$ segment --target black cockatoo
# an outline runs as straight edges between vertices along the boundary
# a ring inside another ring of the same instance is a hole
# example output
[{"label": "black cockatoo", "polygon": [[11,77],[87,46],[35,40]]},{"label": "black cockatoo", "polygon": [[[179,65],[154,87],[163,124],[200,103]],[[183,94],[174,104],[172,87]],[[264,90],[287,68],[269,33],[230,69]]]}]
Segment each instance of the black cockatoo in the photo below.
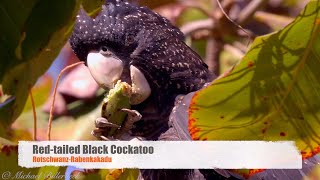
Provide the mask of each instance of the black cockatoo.
[{"label": "black cockatoo", "polygon": [[[80,60],[85,62],[89,69],[94,79],[103,87],[112,88],[117,80],[128,82],[130,84],[134,81],[136,91],[142,95],[142,98],[132,101],[132,109],[136,110],[142,115],[142,119],[136,123],[131,132],[133,136],[141,136],[148,140],[191,140],[187,125],[188,121],[187,115],[188,103],[192,94],[179,98],[178,95],[185,94],[201,89],[207,83],[214,79],[215,76],[209,72],[207,66],[195,52],[184,43],[184,36],[182,32],[171,24],[168,20],[145,7],[140,7],[130,3],[121,1],[109,1],[103,7],[99,15],[93,19],[81,10],[77,18],[73,33],[70,39],[70,43],[73,50]],[[228,171],[220,170],[141,170],[139,179],[234,179],[236,175]],[[262,178],[268,178],[264,174]],[[174,107],[175,103],[180,105]]]},{"label": "black cockatoo", "polygon": [[[168,121],[173,108],[176,96],[180,94],[185,94],[200,89],[207,82],[211,81],[214,77],[209,71],[206,64],[202,61],[198,54],[184,43],[184,36],[182,32],[171,24],[168,20],[145,7],[140,7],[127,2],[117,1],[107,1],[99,15],[93,19],[86,14],[83,9],[79,12],[72,36],[70,38],[70,43],[73,50],[80,60],[85,62],[95,80],[103,87],[112,88],[118,79],[130,83],[134,80],[137,88],[144,97],[139,101],[134,103],[132,109],[136,110],[142,115],[142,119],[136,123],[132,131],[133,135],[141,136],[148,140],[182,140],[179,135],[171,132],[170,128],[173,125]],[[161,177],[174,178],[186,178],[192,174],[190,170],[149,170],[141,170],[143,179],[157,179]],[[187,125],[184,130],[188,132]]]},{"label": "black cockatoo", "polygon": [[95,80],[103,87],[111,87],[120,79],[130,84],[133,80],[137,90],[144,97],[134,102],[133,108],[142,114],[142,119],[136,123],[136,127],[132,132],[151,140],[157,140],[161,134],[168,129],[168,119],[173,107],[176,96],[180,94],[186,94],[199,89],[213,77],[208,70],[207,66],[195,52],[184,43],[184,35],[179,29],[175,27],[166,19],[145,7],[139,7],[126,2],[119,1],[110,3],[110,0],[95,19],[90,18],[82,9],[79,14],[70,42],[72,48],[80,60],[85,62]]}]

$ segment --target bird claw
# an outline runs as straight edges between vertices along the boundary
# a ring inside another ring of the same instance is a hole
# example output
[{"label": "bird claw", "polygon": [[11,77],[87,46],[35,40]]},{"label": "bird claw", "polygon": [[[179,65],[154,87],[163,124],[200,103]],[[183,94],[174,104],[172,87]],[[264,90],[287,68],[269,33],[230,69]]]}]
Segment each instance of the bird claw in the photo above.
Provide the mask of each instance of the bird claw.
[{"label": "bird claw", "polygon": [[102,137],[103,129],[97,128],[96,128],[91,131],[91,135],[96,136],[94,137],[100,138],[101,135]]},{"label": "bird claw", "polygon": [[[134,137],[130,135],[131,133],[130,134],[131,129],[135,126],[133,124],[138,121],[141,120],[142,116],[138,111],[124,108],[120,110],[126,113],[127,113],[127,117],[124,122],[122,126],[109,122],[106,118],[100,117],[95,120],[95,126],[96,128],[90,133],[94,136],[102,140],[108,141],[112,141],[121,139],[126,140],[136,138],[140,138],[138,137]],[[108,137],[104,136],[104,134],[107,128],[118,128],[118,130],[115,134],[114,137]]]},{"label": "bird claw", "polygon": [[95,128],[95,129],[91,131],[91,134],[97,138],[101,140],[109,141],[113,141],[116,140],[112,137],[107,137],[103,135],[103,132],[106,130],[103,128]]},{"label": "bird claw", "polygon": [[126,113],[127,113],[127,117],[122,127],[120,128],[121,132],[128,132],[134,127],[134,123],[140,120],[141,120],[142,116],[138,111],[124,108],[120,110],[122,111]]},{"label": "bird claw", "polygon": [[130,140],[137,137],[136,136],[132,136],[131,130],[134,126],[134,123],[140,120],[141,120],[142,116],[138,111],[124,108],[120,111],[127,113],[127,117],[118,132],[115,136],[116,139],[129,140]]},{"label": "bird claw", "polygon": [[128,120],[132,122],[136,122],[140,120],[141,120],[142,116],[138,111],[124,108],[120,110],[126,113],[127,113],[128,117],[127,120],[128,122]]},{"label": "bird claw", "polygon": [[96,137],[102,140],[111,141],[114,139],[111,137],[107,137],[103,135],[107,128],[120,128],[120,126],[116,124],[109,122],[106,118],[100,117],[95,120],[95,127],[97,127],[93,130],[92,130],[91,134]]},{"label": "bird claw", "polygon": [[122,127],[118,125],[110,122],[105,118],[101,117],[100,117],[96,119],[95,122],[95,127],[98,128],[107,128],[109,127],[114,128],[118,128]]}]

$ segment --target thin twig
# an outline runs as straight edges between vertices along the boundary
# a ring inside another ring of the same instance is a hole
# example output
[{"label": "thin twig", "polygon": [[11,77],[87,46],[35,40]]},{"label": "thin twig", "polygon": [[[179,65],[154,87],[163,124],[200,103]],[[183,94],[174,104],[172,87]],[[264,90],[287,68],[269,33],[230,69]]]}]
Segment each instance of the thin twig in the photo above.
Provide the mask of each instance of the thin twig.
[{"label": "thin twig", "polygon": [[241,11],[237,19],[237,22],[240,24],[244,25],[248,20],[252,18],[256,11],[264,6],[268,1],[266,0],[253,0]]},{"label": "thin twig", "polygon": [[251,36],[249,32],[246,31],[248,30],[246,30],[240,25],[236,22],[230,18],[224,10],[219,0],[216,0],[217,3],[220,9],[227,19],[236,26],[240,29],[247,34],[247,35],[250,43],[251,39]]},{"label": "thin twig", "polygon": [[209,68],[209,70],[213,72],[217,75],[221,74],[220,73],[220,63],[219,59],[222,48],[222,42],[218,39],[212,38],[214,37],[209,37],[208,41],[207,39],[206,54],[206,63],[208,64]]},{"label": "thin twig", "polygon": [[295,19],[290,17],[279,15],[278,15],[266,12],[261,11],[257,11],[254,15],[253,18],[258,22],[260,22],[267,25],[275,30],[279,30],[279,29],[284,27],[286,26],[294,20]]},{"label": "thin twig", "polygon": [[211,30],[213,29],[215,25],[213,20],[211,19],[206,19],[204,20],[200,20],[191,22],[184,25],[179,29],[186,35],[184,36],[187,36],[191,34],[196,31],[206,29]]},{"label": "thin twig", "polygon": [[64,72],[78,65],[83,64],[85,63],[83,62],[78,62],[73,64],[72,64],[68,66],[61,70],[61,72],[60,72],[58,77],[56,81],[54,90],[52,103],[50,107],[50,112],[48,124],[48,127],[47,136],[49,142],[51,139],[51,129],[53,116],[53,112],[55,100],[56,93],[57,91],[57,87],[60,79]]},{"label": "thin twig", "polygon": [[34,120],[33,125],[34,123],[33,132],[33,140],[36,141],[37,141],[37,116],[35,106],[34,100],[32,92],[32,89],[30,89],[29,94],[31,101],[32,108],[33,114],[33,118]]}]

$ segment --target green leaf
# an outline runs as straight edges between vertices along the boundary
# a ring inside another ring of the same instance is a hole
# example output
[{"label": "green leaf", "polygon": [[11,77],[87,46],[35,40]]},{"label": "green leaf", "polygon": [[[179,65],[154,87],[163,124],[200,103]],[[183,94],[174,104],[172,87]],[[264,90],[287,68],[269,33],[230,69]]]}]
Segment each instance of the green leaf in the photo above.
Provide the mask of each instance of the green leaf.
[{"label": "green leaf", "polygon": [[281,31],[268,35],[257,38],[253,43],[250,49],[243,59],[232,71],[220,78],[214,81],[206,88],[196,93],[192,100],[189,111],[189,130],[193,139],[208,140],[265,140],[269,141],[290,140],[295,141],[304,158],[308,158],[320,152],[320,73],[319,69],[320,65],[320,20],[319,1],[311,1],[295,20]]},{"label": "green leaf", "polygon": [[105,0],[82,0],[82,5],[83,9],[91,15],[95,15],[101,10],[101,6],[105,3]]},{"label": "green leaf", "polygon": [[60,50],[67,41],[71,32],[78,11],[80,7],[80,3],[83,2],[83,7],[90,13],[96,13],[101,7],[104,1],[100,0],[71,0],[67,1],[63,0],[28,0],[24,1],[14,0],[2,0],[0,3],[0,21],[3,28],[0,29],[0,83],[3,87],[4,93],[14,96],[15,100],[11,103],[6,104],[0,108],[0,120],[9,124],[20,115],[27,100],[30,88],[34,85],[37,80],[49,67],[60,51]]},{"label": "green leaf", "polygon": [[[8,140],[4,139],[0,137],[0,173],[5,174],[1,177],[3,178],[12,179],[22,179],[20,178],[25,177],[28,175],[34,179],[42,180],[47,179],[47,180],[52,179],[59,179],[64,178],[64,174],[66,167],[59,167],[49,166],[38,168],[23,168],[19,166],[18,165],[18,145]],[[51,178],[47,177],[50,176]]]},{"label": "green leaf", "polygon": [[124,171],[119,178],[119,180],[134,180],[138,179],[139,173],[139,169],[124,169]]},{"label": "green leaf", "polygon": [[136,180],[138,178],[139,174],[139,169],[109,169],[107,175],[106,174],[105,179],[112,180]]},{"label": "green leaf", "polygon": [[3,87],[4,93],[12,95],[16,98],[14,103],[6,105],[8,110],[6,114],[0,114],[1,121],[11,122],[17,118],[22,111],[28,96],[29,90],[35,83],[38,77],[44,73],[49,67],[67,40],[71,31],[74,20],[80,6],[80,1],[74,0],[65,1],[61,0],[52,1],[50,0],[30,0],[26,1],[10,0],[4,0],[0,2],[0,16],[3,28],[0,31],[1,36],[0,57],[1,68],[0,71],[0,82]]},{"label": "green leaf", "polygon": [[12,116],[12,112],[10,106],[11,108],[14,104],[15,97],[11,97],[5,101],[4,102],[0,104],[0,121],[2,121],[0,124],[0,136],[6,136],[6,132],[8,127],[10,126],[11,122],[9,121],[3,121],[4,120],[3,117],[5,117]]},{"label": "green leaf", "polygon": [[[52,76],[46,76],[46,75],[39,78],[39,79],[35,86],[31,89],[33,95],[35,106],[36,108],[40,107],[45,104],[45,103],[50,95],[50,92],[52,88],[53,80],[51,77]],[[26,112],[32,110],[32,105],[30,96],[29,96],[23,110],[23,112]]]}]

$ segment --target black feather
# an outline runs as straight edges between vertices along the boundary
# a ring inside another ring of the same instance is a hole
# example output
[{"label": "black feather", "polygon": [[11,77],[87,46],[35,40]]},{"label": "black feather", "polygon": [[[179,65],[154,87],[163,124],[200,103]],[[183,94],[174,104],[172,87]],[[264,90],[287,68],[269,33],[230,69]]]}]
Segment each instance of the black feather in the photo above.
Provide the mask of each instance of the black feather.
[{"label": "black feather", "polygon": [[[210,79],[209,72],[206,66],[198,55],[184,43],[184,35],[179,29],[175,27],[166,19],[145,7],[139,7],[126,2],[118,1],[107,1],[109,2],[95,19],[91,19],[82,9],[80,12],[72,35],[70,39],[70,44],[80,60],[86,61],[86,56],[90,50],[98,50],[101,46],[105,46],[124,62],[128,66],[132,64],[139,68],[145,75],[153,89],[159,90],[158,95],[164,96],[182,94],[199,89]],[[156,97],[161,100],[163,97]],[[130,42],[127,41],[131,38]]]}]

